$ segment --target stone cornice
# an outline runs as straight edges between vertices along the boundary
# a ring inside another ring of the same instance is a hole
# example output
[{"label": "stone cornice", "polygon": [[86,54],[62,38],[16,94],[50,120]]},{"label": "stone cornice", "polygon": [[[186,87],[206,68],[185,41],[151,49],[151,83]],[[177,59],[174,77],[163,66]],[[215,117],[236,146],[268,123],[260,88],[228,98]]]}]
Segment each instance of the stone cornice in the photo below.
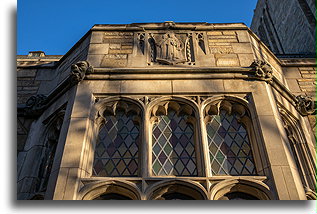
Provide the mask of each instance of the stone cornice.
[{"label": "stone cornice", "polygon": [[244,24],[242,23],[223,23],[215,24],[203,22],[191,23],[177,23],[170,21],[166,21],[168,22],[158,23],[143,23],[121,24],[97,24],[93,26],[91,30],[96,31],[134,31],[157,30],[195,30],[195,31],[199,30],[203,31],[208,30],[245,30],[249,28]]}]

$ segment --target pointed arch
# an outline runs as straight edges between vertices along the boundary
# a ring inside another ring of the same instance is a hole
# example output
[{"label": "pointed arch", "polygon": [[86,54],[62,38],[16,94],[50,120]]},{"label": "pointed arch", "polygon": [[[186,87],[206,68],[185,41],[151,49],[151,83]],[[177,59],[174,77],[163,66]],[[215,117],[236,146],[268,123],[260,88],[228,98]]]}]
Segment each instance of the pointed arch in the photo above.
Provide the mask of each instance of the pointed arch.
[{"label": "pointed arch", "polygon": [[139,153],[142,136],[142,127],[143,109],[141,104],[136,100],[125,97],[114,97],[110,99],[103,99],[98,102],[96,106],[96,113],[95,113],[97,124],[96,136],[95,144],[94,161],[92,169],[92,175],[98,177],[108,177],[117,176],[134,177],[139,175],[140,173],[139,165],[140,161]]},{"label": "pointed arch", "polygon": [[[106,181],[102,181],[92,182],[85,185],[84,186],[79,192],[77,200],[94,200],[101,196],[104,196],[108,194],[110,195],[110,197],[107,197],[108,201],[110,199],[116,199],[118,195],[128,199],[135,200],[141,200],[141,194],[139,190],[136,185],[130,182],[124,181],[119,181],[110,180]],[[111,198],[111,194],[115,198]]]},{"label": "pointed arch", "polygon": [[146,190],[145,195],[148,201],[149,200],[207,200],[207,193],[203,186],[197,182],[180,180],[165,180],[167,181],[162,181],[155,184],[147,189]]},{"label": "pointed arch", "polygon": [[230,96],[218,96],[206,100],[203,104],[204,108],[203,107],[204,120],[206,127],[207,139],[209,151],[210,171],[212,175],[257,175],[256,166],[252,144],[253,138],[249,136],[254,136],[254,131],[249,110],[249,103],[242,98]]},{"label": "pointed arch", "polygon": [[234,195],[233,198],[227,196],[231,193],[238,193],[236,197],[249,200],[248,196],[252,196],[252,199],[265,200],[272,200],[273,198],[272,194],[269,187],[267,185],[260,181],[240,178],[238,179],[234,179],[224,180],[220,182],[213,186],[210,190],[210,197],[209,195],[210,200],[227,200],[234,199]]},{"label": "pointed arch", "polygon": [[200,159],[197,155],[199,155],[199,142],[197,134],[199,127],[197,120],[199,114],[194,103],[184,98],[172,96],[174,97],[163,97],[154,101],[149,105],[148,112],[150,116],[152,135],[151,141],[152,145],[151,160],[151,174],[155,176],[198,176],[201,163],[198,163]]}]

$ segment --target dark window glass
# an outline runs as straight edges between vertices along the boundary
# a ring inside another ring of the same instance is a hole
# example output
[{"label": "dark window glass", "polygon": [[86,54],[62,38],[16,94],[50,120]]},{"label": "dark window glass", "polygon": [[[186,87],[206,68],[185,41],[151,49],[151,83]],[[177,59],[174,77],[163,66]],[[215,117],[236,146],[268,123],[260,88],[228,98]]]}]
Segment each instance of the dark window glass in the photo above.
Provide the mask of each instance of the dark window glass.
[{"label": "dark window glass", "polygon": [[137,176],[138,172],[138,158],[139,138],[140,140],[139,131],[139,126],[133,122],[133,115],[127,115],[122,111],[118,111],[115,116],[105,116],[106,122],[100,128],[95,150],[95,157],[93,167],[93,176]]},{"label": "dark window glass", "polygon": [[167,115],[159,116],[159,122],[153,126],[152,143],[152,162],[153,174],[159,176],[173,175],[182,176],[197,176],[196,159],[195,149],[194,142],[194,129],[193,125],[187,122],[187,115],[178,115],[174,110],[170,110]]},{"label": "dark window glass", "polygon": [[214,115],[211,121],[206,125],[207,132],[211,170],[213,175],[253,175],[256,173],[250,144],[248,137],[248,133],[241,123],[239,123],[236,114],[228,115],[226,111],[222,110],[219,115]]}]

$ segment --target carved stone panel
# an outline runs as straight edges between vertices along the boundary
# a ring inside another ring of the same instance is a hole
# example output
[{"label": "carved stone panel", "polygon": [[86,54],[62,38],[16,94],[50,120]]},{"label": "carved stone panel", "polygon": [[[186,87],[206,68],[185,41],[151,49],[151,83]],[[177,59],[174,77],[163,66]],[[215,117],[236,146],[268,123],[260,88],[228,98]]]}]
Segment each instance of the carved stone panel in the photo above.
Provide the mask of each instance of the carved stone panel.
[{"label": "carved stone panel", "polygon": [[192,42],[192,38],[191,34],[181,33],[183,34],[177,34],[172,31],[167,31],[169,32],[158,34],[154,34],[150,33],[148,42],[150,47],[150,60],[152,63],[168,65],[183,64],[186,62],[191,62],[193,59]]}]

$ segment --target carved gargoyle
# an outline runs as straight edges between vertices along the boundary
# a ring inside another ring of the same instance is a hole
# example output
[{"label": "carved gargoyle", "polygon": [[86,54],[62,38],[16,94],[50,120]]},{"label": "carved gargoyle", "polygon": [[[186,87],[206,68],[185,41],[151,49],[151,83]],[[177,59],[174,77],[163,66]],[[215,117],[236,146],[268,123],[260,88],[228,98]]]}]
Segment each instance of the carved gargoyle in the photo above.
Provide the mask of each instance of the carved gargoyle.
[{"label": "carved gargoyle", "polygon": [[266,62],[261,60],[255,60],[250,66],[255,68],[255,76],[260,79],[268,82],[272,81],[273,75],[273,70],[271,66]]},{"label": "carved gargoyle", "polygon": [[312,114],[316,111],[316,107],[314,102],[311,97],[301,95],[297,95],[299,96],[296,96],[296,109],[304,116],[306,116]]},{"label": "carved gargoyle", "polygon": [[71,65],[71,82],[73,83],[77,83],[83,80],[85,76],[86,73],[91,73],[93,72],[93,68],[89,63],[88,61],[80,61],[75,64]]}]

